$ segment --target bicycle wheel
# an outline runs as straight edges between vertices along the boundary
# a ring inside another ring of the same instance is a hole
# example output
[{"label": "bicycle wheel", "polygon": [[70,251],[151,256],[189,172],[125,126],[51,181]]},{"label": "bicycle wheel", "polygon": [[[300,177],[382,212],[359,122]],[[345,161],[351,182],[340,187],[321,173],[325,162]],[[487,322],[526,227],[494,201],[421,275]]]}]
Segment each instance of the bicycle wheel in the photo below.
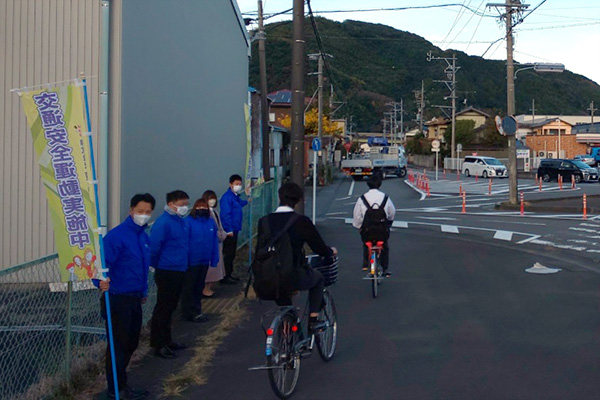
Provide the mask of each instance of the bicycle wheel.
[{"label": "bicycle wheel", "polygon": [[300,369],[300,357],[294,350],[297,335],[291,328],[296,325],[295,318],[290,314],[285,314],[271,325],[272,335],[267,338],[267,345],[269,338],[272,340],[270,348],[268,344],[267,358],[266,363],[269,368],[268,373],[270,384],[275,394],[282,399],[286,399],[291,396],[296,386],[298,380]]},{"label": "bicycle wheel", "polygon": [[379,268],[378,261],[376,258],[375,263],[374,273],[371,280],[372,284],[372,292],[373,298],[376,298],[378,294],[378,285],[379,287],[378,280],[378,276]]},{"label": "bicycle wheel", "polygon": [[323,331],[316,335],[316,343],[319,354],[323,361],[330,361],[334,355],[337,343],[337,315],[335,306],[332,295],[328,291],[324,291],[323,296],[323,301],[324,305],[319,317],[320,320],[327,322],[327,328]]}]

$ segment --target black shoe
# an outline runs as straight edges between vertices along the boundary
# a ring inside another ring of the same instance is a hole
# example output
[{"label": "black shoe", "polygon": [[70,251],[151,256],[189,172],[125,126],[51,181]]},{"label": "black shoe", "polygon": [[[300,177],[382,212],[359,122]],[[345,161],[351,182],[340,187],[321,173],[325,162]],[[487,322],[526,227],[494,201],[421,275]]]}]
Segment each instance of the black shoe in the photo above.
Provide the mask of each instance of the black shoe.
[{"label": "black shoe", "polygon": [[187,348],[187,345],[183,344],[184,343],[171,342],[170,344],[166,346],[170,351],[174,352],[178,350],[182,350]]},{"label": "black shoe", "polygon": [[163,346],[165,347],[155,349],[154,354],[155,356],[160,357],[166,359],[172,359],[177,357],[177,355],[167,346]]},{"label": "black shoe", "polygon": [[316,320],[309,323],[309,328],[308,326],[309,333],[313,334],[317,334],[323,331],[327,328],[327,323],[323,321]]},{"label": "black shoe", "polygon": [[230,277],[226,277],[220,281],[221,284],[232,285],[236,284],[239,282],[232,280],[234,279]]},{"label": "black shoe", "polygon": [[387,271],[384,271],[383,276],[384,274],[384,277],[388,278],[392,276],[391,272]]},{"label": "black shoe", "polygon": [[189,319],[188,320],[188,321],[198,323],[203,323],[209,321],[210,319],[209,317],[203,314],[199,314]]}]

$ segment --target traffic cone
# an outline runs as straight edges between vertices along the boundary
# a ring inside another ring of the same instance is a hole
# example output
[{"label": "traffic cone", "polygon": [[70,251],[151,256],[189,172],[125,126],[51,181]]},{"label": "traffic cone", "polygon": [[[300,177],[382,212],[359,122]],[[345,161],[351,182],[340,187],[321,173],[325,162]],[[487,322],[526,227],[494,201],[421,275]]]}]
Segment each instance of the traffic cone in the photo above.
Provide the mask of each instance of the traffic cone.
[{"label": "traffic cone", "polygon": [[586,220],[587,220],[587,197],[585,193],[583,195],[583,219]]},{"label": "traffic cone", "polygon": [[520,215],[523,216],[524,214],[524,194],[522,191],[520,194]]},{"label": "traffic cone", "polygon": [[490,177],[489,181],[488,190],[488,195],[491,195],[492,189],[492,180]]},{"label": "traffic cone", "polygon": [[462,195],[462,214],[466,214],[466,192],[463,192]]}]

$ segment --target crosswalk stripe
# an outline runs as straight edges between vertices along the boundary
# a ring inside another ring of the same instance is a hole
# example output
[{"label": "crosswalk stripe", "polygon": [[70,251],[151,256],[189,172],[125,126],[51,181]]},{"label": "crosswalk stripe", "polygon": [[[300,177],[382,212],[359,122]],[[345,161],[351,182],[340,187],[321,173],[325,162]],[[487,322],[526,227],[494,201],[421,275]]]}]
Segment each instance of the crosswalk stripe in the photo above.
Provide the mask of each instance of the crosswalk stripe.
[{"label": "crosswalk stripe", "polygon": [[513,232],[509,231],[507,231],[497,230],[494,235],[494,239],[509,241],[513,240],[512,239]]},{"label": "crosswalk stripe", "polygon": [[445,233],[454,233],[458,234],[459,232],[458,228],[457,226],[449,225],[441,225],[441,231]]}]

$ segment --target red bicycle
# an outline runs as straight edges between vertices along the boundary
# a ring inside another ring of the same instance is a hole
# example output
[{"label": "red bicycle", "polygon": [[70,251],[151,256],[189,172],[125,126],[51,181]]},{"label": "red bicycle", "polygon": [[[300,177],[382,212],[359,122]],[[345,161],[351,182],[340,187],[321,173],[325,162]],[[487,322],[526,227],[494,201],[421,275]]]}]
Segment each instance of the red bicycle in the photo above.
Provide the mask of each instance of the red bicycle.
[{"label": "red bicycle", "polygon": [[368,275],[363,278],[363,279],[372,281],[372,294],[375,299],[378,294],[379,287],[383,281],[384,277],[383,269],[380,262],[380,258],[382,250],[384,245],[384,241],[377,241],[374,246],[372,241],[370,241],[365,243],[369,251],[370,269]]}]

